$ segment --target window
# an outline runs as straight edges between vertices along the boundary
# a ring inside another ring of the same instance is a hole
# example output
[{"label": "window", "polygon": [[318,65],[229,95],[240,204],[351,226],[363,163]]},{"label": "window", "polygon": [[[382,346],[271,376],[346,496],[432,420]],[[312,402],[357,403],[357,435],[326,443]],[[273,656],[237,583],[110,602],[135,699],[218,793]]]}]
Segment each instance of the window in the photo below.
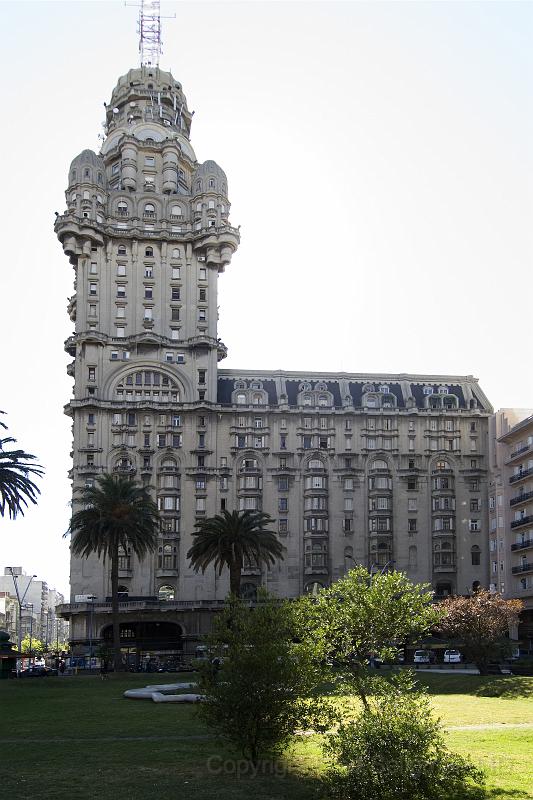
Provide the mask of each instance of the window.
[{"label": "window", "polygon": [[287,512],[288,510],[288,498],[284,497],[280,497],[278,503],[278,510],[281,512]]},{"label": "window", "polygon": [[278,491],[288,491],[289,487],[288,477],[284,476],[278,478]]},{"label": "window", "polygon": [[117,297],[124,298],[126,297],[126,285],[122,284],[117,284],[116,290],[117,292]]},{"label": "window", "polygon": [[473,566],[479,566],[481,562],[480,561],[481,554],[480,547],[476,545],[474,545],[471,549],[471,562]]},{"label": "window", "polygon": [[470,500],[470,511],[480,511],[481,509],[481,502],[479,498],[475,498]]},{"label": "window", "polygon": [[479,519],[470,519],[469,522],[469,528],[470,532],[479,532],[481,529],[481,524]]},{"label": "window", "polygon": [[90,274],[97,274],[97,263],[95,262],[91,262],[90,267]]},{"label": "window", "polygon": [[206,297],[207,292],[206,289],[202,288],[200,288],[199,291],[199,301],[202,302],[206,302],[207,300],[207,295]]},{"label": "window", "polygon": [[280,435],[280,449],[287,449],[287,437],[285,434],[281,434],[283,435]]},{"label": "window", "polygon": [[311,449],[312,447],[312,437],[308,435],[304,435],[303,438],[303,448],[306,449]]},{"label": "window", "polygon": [[118,263],[116,267],[116,273],[118,276],[122,276],[122,277],[126,275],[126,265],[121,263]]},{"label": "window", "polygon": [[172,287],[171,292],[171,300],[180,300],[180,288],[178,287]]},{"label": "window", "polygon": [[179,266],[175,266],[173,267],[172,268],[172,279],[175,280],[180,279],[180,268]]},{"label": "window", "polygon": [[205,322],[206,320],[206,309],[198,309],[198,321],[201,322]]},{"label": "window", "polygon": [[206,370],[204,369],[199,369],[198,372],[198,383],[201,385],[205,385],[206,381]]},{"label": "window", "polygon": [[343,488],[345,491],[348,490],[353,490],[354,486],[353,478],[349,477],[343,479]]},{"label": "window", "polygon": [[409,498],[408,501],[408,511],[417,511],[417,498]]},{"label": "window", "polygon": [[199,280],[207,280],[207,268],[203,267],[202,266],[199,270]]},{"label": "window", "polygon": [[179,321],[180,319],[180,309],[178,308],[172,307],[171,310],[171,320],[174,321]]},{"label": "window", "polygon": [[411,532],[416,532],[417,530],[417,519],[415,518],[409,518],[408,521],[408,531]]},{"label": "window", "polygon": [[98,295],[97,294],[97,286],[99,286],[95,283],[90,283],[89,286],[89,295],[94,296]]},{"label": "window", "polygon": [[88,380],[91,381],[95,381],[96,377],[96,368],[94,367],[88,367]]},{"label": "window", "polygon": [[167,446],[166,445],[166,434],[158,434],[157,438],[158,442],[158,447],[162,448]]}]

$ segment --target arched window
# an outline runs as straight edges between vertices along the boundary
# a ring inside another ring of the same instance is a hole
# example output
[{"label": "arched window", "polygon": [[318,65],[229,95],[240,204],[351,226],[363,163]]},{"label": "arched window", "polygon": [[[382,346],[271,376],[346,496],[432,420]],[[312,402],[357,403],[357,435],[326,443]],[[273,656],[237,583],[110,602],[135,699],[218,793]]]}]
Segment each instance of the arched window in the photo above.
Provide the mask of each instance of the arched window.
[{"label": "arched window", "polygon": [[435,470],[448,470],[450,469],[450,465],[448,461],[444,460],[440,460],[435,463]]},{"label": "arched window", "polygon": [[119,585],[117,588],[117,592],[119,596],[123,596],[119,599],[123,600],[128,598],[127,597],[129,593],[129,589],[127,586],[123,585]]},{"label": "arched window", "polygon": [[377,459],[373,461],[371,465],[371,469],[388,469],[388,465],[387,462],[381,459]]},{"label": "arched window", "polygon": [[151,258],[154,256],[154,252],[153,247],[149,246],[151,247],[146,247],[145,252],[145,257],[150,258]]},{"label": "arched window", "polygon": [[473,566],[479,566],[481,562],[481,548],[477,545],[473,545],[471,548],[471,562]]},{"label": "arched window", "polygon": [[317,581],[313,581],[315,582],[310,582],[306,584],[304,590],[306,594],[313,594],[313,595],[317,594],[319,590],[323,589],[324,587],[322,583]]},{"label": "arched window", "polygon": [[324,469],[324,462],[320,459],[311,459],[308,463],[307,468],[310,469]]},{"label": "arched window", "polygon": [[252,402],[254,405],[258,405],[263,404],[264,400],[262,394],[258,393],[254,393],[252,398]]},{"label": "arched window", "polygon": [[196,212],[201,212],[202,210],[202,203],[200,202],[196,204]]},{"label": "arched window", "polygon": [[175,599],[175,588],[169,585],[164,585],[159,588],[158,593],[158,601],[170,601]]},{"label": "arched window", "polygon": [[199,178],[196,182],[196,186],[197,190],[201,190],[201,181]]},{"label": "arched window", "polygon": [[128,214],[128,204],[123,200],[122,200],[118,202],[117,207],[118,212],[119,216],[127,216]]},{"label": "arched window", "polygon": [[183,213],[182,209],[180,205],[174,204],[171,208],[171,215],[174,216],[181,216]]},{"label": "arched window", "polygon": [[116,400],[129,402],[133,401],[170,402],[180,402],[180,390],[178,385],[165,374],[158,371],[146,370],[134,373],[130,373],[121,379],[115,390]]},{"label": "arched window", "polygon": [[368,395],[370,396],[365,397],[365,403],[366,407],[371,408],[377,408],[379,405],[377,397],[373,395]]},{"label": "arched window", "polygon": [[177,547],[170,544],[166,544],[158,547],[158,568],[164,570],[175,570],[177,567]]},{"label": "arched window", "polygon": [[305,394],[303,398],[303,405],[306,406],[311,406],[312,404],[312,395],[308,394]]},{"label": "arched window", "polygon": [[237,404],[241,404],[242,405],[246,404],[246,394],[242,393],[238,393],[236,397]]},{"label": "arched window", "polygon": [[318,405],[322,407],[325,407],[329,405],[328,397],[324,395],[320,395],[318,399]]},{"label": "arched window", "polygon": [[154,217],[155,215],[155,208],[154,204],[150,203],[146,203],[144,207],[144,216],[149,217]]},{"label": "arched window", "polygon": [[118,251],[117,251],[119,256],[125,256],[126,254],[126,247],[123,245],[119,245],[118,247]]}]

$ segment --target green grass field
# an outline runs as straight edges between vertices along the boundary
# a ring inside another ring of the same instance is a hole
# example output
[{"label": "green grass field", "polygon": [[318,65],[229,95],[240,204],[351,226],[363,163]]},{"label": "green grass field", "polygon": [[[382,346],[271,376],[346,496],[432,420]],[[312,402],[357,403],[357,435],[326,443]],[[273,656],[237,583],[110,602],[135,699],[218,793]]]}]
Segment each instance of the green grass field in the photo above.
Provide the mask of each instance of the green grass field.
[{"label": "green grass field", "polygon": [[[258,775],[235,775],[239,757],[220,744],[196,717],[194,706],[162,705],[122,698],[123,689],[174,680],[174,676],[112,676],[103,683],[97,675],[0,682],[0,796],[14,800],[36,796],[43,800],[94,800],[142,800],[162,794],[182,797],[189,794],[197,800],[244,800],[253,794],[254,800],[314,800],[321,795],[317,777],[323,766],[318,736],[299,739],[282,762]],[[493,800],[525,800],[533,797],[533,678],[488,677],[426,674],[420,677],[431,693],[434,707],[448,731],[449,747],[466,754],[487,771],[487,797]],[[178,680],[188,680],[190,676],[180,675]]]}]

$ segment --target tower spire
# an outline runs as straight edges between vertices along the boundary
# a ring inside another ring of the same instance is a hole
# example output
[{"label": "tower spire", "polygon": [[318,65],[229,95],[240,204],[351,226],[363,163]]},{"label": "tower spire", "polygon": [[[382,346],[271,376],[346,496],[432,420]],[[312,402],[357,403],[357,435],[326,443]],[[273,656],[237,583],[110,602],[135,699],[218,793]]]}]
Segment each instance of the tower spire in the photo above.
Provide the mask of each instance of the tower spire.
[{"label": "tower spire", "polygon": [[159,66],[159,62],[162,51],[160,0],[141,0],[138,25],[140,61],[141,66]]}]

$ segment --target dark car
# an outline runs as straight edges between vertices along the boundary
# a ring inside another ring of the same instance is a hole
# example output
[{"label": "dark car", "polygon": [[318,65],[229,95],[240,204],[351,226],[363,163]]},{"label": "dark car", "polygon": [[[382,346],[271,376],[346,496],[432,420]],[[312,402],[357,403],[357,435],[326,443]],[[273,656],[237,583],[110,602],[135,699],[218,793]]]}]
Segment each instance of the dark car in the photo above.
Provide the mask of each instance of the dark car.
[{"label": "dark car", "polygon": [[45,677],[51,674],[52,670],[45,666],[31,666],[27,668],[20,671],[20,677]]}]

